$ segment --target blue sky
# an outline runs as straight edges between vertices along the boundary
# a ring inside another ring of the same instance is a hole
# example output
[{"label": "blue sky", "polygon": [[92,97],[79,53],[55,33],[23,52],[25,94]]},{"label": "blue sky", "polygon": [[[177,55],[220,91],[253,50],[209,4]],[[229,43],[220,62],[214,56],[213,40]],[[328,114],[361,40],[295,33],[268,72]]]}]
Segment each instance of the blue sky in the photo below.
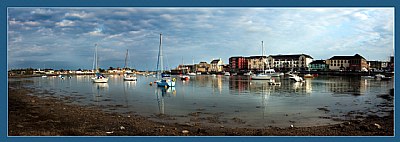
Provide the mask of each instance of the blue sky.
[{"label": "blue sky", "polygon": [[388,60],[389,56],[394,54],[393,38],[394,32],[394,8],[217,8],[127,8],[105,7],[98,8],[79,7],[75,8],[8,8],[8,68],[22,68],[31,67],[35,68],[74,69],[91,69],[93,65],[94,43],[99,44],[100,68],[117,67],[123,67],[126,49],[129,49],[129,62],[128,66],[142,70],[155,70],[159,43],[159,34],[163,33],[164,66],[174,68],[183,61],[186,64],[203,61],[209,62],[215,58],[222,58],[226,64],[231,56],[246,56],[261,55],[261,41],[264,41],[265,55],[288,54],[307,54],[316,59],[327,59],[336,55],[353,55],[357,53],[370,60]]}]

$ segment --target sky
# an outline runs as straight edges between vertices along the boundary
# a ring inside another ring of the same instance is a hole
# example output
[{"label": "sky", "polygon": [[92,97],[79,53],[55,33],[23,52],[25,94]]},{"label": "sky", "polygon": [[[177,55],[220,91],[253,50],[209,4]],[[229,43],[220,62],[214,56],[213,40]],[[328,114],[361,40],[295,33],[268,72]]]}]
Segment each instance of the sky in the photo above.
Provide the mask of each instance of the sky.
[{"label": "sky", "polygon": [[162,43],[164,58],[164,68],[171,69],[183,63],[187,64],[198,63],[202,61],[209,63],[214,59],[221,58],[226,64],[231,56],[258,56],[262,54],[262,40],[264,43],[265,55],[292,54],[308,54],[316,60],[327,59],[337,55],[351,55],[359,54],[368,60],[376,60],[387,61],[390,55],[394,55],[394,8],[265,8],[261,7],[237,8],[224,8],[220,7],[208,8],[189,7],[185,8],[117,7],[59,7],[55,8],[16,7],[8,9],[8,69],[33,67],[31,68],[72,69],[93,69],[95,44],[98,44],[99,64],[101,68],[118,67],[124,67],[126,50],[129,49],[128,67],[144,70],[156,70],[159,44],[159,34],[163,35]]}]

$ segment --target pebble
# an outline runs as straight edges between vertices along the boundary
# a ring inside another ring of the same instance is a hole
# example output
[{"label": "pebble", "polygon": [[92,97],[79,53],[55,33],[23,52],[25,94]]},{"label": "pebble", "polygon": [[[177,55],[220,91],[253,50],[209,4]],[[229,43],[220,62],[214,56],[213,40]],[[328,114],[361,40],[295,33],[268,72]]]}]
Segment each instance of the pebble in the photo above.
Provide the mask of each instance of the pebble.
[{"label": "pebble", "polygon": [[182,133],[185,134],[189,133],[189,131],[187,130],[183,130]]},{"label": "pebble", "polygon": [[110,132],[106,132],[106,134],[111,134],[115,132],[112,131]]},{"label": "pebble", "polygon": [[381,129],[381,126],[379,124],[375,123],[374,125],[379,129]]},{"label": "pebble", "polygon": [[18,123],[17,127],[22,128],[23,128],[23,126],[19,124]]},{"label": "pebble", "polygon": [[120,126],[120,129],[123,130],[126,128],[124,126]]},{"label": "pebble", "polygon": [[295,126],[291,125],[289,126],[292,128]]}]

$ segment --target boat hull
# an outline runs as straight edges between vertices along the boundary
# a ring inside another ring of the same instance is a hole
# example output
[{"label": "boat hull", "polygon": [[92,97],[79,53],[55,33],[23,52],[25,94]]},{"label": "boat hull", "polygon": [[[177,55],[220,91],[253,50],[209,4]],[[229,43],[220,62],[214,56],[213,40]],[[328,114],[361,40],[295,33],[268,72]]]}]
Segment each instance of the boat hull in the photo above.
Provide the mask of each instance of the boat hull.
[{"label": "boat hull", "polygon": [[269,75],[255,75],[250,77],[252,78],[250,79],[255,80],[270,80],[271,78],[271,76]]},{"label": "boat hull", "polygon": [[94,83],[107,83],[108,82],[108,78],[94,78],[96,79],[92,79]]}]

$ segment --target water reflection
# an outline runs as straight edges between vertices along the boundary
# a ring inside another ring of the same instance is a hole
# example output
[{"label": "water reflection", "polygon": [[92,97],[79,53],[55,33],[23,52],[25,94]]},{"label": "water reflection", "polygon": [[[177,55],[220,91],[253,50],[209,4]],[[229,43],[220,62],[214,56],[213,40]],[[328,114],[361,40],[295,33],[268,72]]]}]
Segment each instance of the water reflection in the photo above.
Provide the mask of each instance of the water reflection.
[{"label": "water reflection", "polygon": [[159,111],[159,114],[165,114],[165,109],[164,98],[167,97],[176,96],[176,91],[175,87],[161,88],[163,87],[159,87],[155,88],[155,93],[157,100],[158,107]]}]

